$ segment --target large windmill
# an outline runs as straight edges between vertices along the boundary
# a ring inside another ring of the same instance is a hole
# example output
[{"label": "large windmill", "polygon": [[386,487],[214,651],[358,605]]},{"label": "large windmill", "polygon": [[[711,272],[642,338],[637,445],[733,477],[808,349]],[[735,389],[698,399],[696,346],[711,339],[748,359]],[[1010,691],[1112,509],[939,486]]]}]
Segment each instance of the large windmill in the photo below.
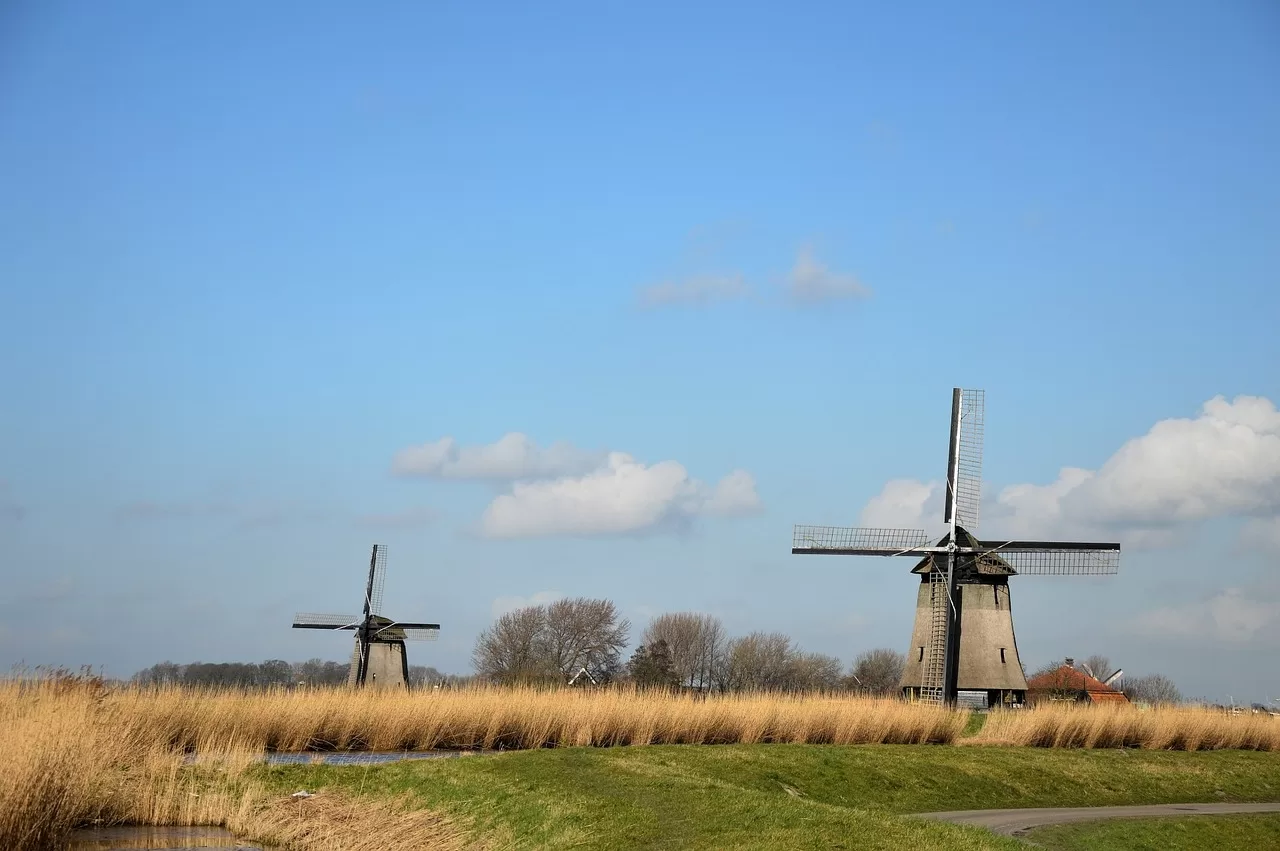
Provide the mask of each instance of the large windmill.
[{"label": "large windmill", "polygon": [[375,544],[371,553],[362,616],[301,613],[295,616],[293,628],[355,631],[355,643],[347,685],[358,686],[371,685],[378,688],[405,687],[408,682],[408,669],[405,640],[436,640],[440,624],[398,622],[381,615],[387,556],[385,545]]},{"label": "large windmill", "polygon": [[1022,704],[1027,686],[1018,656],[1010,608],[1009,575],[1085,575],[1114,574],[1119,570],[1119,543],[1020,541],[981,541],[974,537],[980,508],[984,418],[984,391],[953,389],[944,522],[950,527],[941,540],[931,546],[925,530],[859,527],[795,526],[792,554],[903,556],[921,559],[911,572],[921,575],[913,637],[901,686],[907,697],[935,703],[963,701],[969,705]]}]

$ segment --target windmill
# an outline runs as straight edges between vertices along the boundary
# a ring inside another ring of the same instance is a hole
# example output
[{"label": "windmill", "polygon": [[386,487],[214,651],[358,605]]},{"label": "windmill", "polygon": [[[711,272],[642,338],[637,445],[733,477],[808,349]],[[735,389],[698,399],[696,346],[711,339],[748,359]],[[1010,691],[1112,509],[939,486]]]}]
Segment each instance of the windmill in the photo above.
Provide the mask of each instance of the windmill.
[{"label": "windmill", "polygon": [[292,627],[298,629],[355,630],[355,643],[348,680],[349,686],[363,686],[367,683],[380,688],[408,686],[408,670],[405,640],[436,640],[440,624],[398,622],[381,615],[387,556],[386,545],[374,544],[370,558],[362,616],[301,613],[296,615]]},{"label": "windmill", "polygon": [[921,575],[912,643],[900,687],[908,698],[940,704],[962,700],[968,705],[1019,704],[1025,700],[1026,682],[1018,656],[1009,601],[1008,578],[1013,575],[1098,575],[1118,572],[1120,548],[1118,543],[1022,541],[982,541],[973,536],[979,517],[984,424],[984,391],[953,389],[944,519],[949,531],[932,547],[924,530],[890,528],[795,526],[792,553],[862,556],[903,556],[921,559],[911,572]]}]

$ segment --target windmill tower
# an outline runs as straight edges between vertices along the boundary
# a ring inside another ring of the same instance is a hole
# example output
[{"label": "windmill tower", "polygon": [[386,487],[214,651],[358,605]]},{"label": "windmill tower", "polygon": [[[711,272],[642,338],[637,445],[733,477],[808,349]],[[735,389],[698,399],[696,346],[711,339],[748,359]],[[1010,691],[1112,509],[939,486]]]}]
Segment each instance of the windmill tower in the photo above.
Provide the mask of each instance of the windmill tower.
[{"label": "windmill tower", "polygon": [[387,556],[385,545],[375,544],[372,549],[365,592],[362,616],[300,613],[296,615],[292,627],[300,629],[350,630],[356,633],[348,686],[371,686],[379,688],[407,687],[408,667],[405,645],[406,640],[436,640],[440,624],[397,622],[381,615]]},{"label": "windmill tower", "polygon": [[855,527],[795,526],[792,554],[903,556],[920,559],[911,572],[921,576],[911,646],[900,687],[908,698],[937,703],[958,701],[981,706],[1024,702],[1027,684],[1018,658],[1011,611],[1008,578],[1014,575],[1098,575],[1118,572],[1120,548],[1118,543],[1019,541],[981,541],[973,535],[979,516],[984,423],[984,391],[953,389],[944,519],[949,531],[932,547],[924,530]]}]

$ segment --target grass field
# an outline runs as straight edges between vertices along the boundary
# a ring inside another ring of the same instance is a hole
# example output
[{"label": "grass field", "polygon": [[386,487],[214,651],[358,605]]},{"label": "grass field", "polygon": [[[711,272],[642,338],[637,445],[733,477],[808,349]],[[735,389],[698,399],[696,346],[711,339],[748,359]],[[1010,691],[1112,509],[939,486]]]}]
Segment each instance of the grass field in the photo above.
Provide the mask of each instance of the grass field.
[{"label": "grass field", "polygon": [[[1191,710],[1121,713],[1066,709],[991,714],[980,726],[969,713],[899,703],[824,696],[752,695],[702,699],[620,691],[584,692],[486,689],[404,694],[336,690],[251,693],[116,689],[92,682],[61,679],[37,683],[0,682],[0,749],[9,759],[0,781],[0,848],[54,848],[73,826],[96,823],[219,824],[282,847],[368,849],[559,846],[634,847],[672,843],[689,847],[837,847],[855,837],[862,847],[1010,847],[982,831],[900,818],[912,810],[1230,800],[1280,800],[1280,752],[1280,722]],[[513,749],[523,751],[367,768],[265,767],[257,762],[265,749],[426,749],[436,747]],[[324,791],[301,802],[286,797],[299,787]]]},{"label": "grass field", "polygon": [[423,806],[467,824],[494,845],[519,847],[644,848],[649,847],[734,848],[907,847],[910,842],[938,848],[1019,847],[984,832],[902,818],[903,814],[952,809],[1222,801],[1280,801],[1280,758],[1272,754],[1232,751],[1207,753],[1052,750],[986,747],[757,745],[696,748],[673,746],[608,749],[563,749],[367,767],[285,766],[255,769],[254,774],[283,792],[301,788],[378,796],[410,794]]},{"label": "grass field", "polygon": [[1202,816],[1131,819],[1050,826],[1031,831],[1026,838],[1049,851],[1199,851],[1203,849],[1280,849],[1280,814],[1241,815]]}]

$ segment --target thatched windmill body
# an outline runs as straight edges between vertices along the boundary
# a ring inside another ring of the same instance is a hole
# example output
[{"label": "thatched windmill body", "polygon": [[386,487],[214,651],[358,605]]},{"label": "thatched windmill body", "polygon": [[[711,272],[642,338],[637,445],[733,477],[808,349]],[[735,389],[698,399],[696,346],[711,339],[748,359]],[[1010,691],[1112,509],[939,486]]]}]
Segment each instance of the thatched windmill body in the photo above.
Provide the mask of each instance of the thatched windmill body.
[{"label": "thatched windmill body", "polygon": [[385,545],[375,544],[371,554],[365,591],[362,616],[302,613],[296,615],[292,627],[302,629],[349,630],[356,633],[348,681],[349,686],[371,686],[381,688],[405,687],[408,683],[408,667],[405,641],[435,641],[440,628],[440,624],[399,622],[381,615],[387,556]]},{"label": "thatched windmill body", "polygon": [[901,686],[906,697],[928,702],[962,702],[977,706],[1024,703],[1027,686],[1018,655],[1012,619],[1008,579],[1014,575],[1085,575],[1114,574],[1119,570],[1119,543],[1023,541],[980,541],[971,532],[977,528],[980,504],[985,402],[983,390],[953,390],[944,520],[949,531],[932,546],[925,530],[855,527],[795,526],[792,554],[903,556],[919,559],[912,572],[920,576],[914,627]]}]

